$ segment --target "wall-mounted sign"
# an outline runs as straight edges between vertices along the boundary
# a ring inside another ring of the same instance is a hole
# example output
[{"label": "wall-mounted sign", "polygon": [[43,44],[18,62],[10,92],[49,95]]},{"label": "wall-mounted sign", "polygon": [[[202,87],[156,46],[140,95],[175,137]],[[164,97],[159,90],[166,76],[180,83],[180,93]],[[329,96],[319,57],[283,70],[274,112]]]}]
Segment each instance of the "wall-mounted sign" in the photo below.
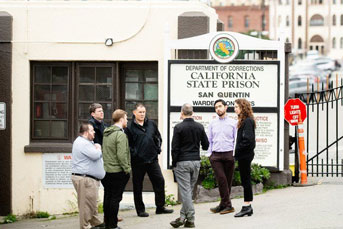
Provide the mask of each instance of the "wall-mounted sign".
[{"label": "wall-mounted sign", "polygon": [[228,34],[224,33],[222,33],[217,35],[212,39],[210,43],[209,50],[211,55],[217,62],[224,63],[228,63],[234,60],[236,56],[237,56],[239,52],[239,48],[237,40],[232,36]]},{"label": "wall-mounted sign", "polygon": [[43,188],[74,188],[71,180],[72,166],[72,153],[43,153]]},{"label": "wall-mounted sign", "polygon": [[0,130],[5,130],[6,128],[6,103],[0,102]]}]

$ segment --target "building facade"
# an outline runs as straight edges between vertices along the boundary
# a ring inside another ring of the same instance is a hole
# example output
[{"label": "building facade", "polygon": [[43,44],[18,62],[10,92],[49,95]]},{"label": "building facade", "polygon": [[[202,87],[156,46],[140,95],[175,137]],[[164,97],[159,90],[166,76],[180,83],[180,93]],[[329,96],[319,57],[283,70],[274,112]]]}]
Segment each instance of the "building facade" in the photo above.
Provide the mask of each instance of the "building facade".
[{"label": "building facade", "polygon": [[264,5],[231,5],[227,6],[215,6],[215,8],[220,20],[223,22],[225,31],[230,31],[243,33],[247,33],[253,31],[259,32],[263,32],[264,35],[268,35],[267,33],[269,30],[269,7]]},{"label": "building facade", "polygon": [[270,2],[270,37],[273,39],[280,39],[282,36],[287,41],[292,43],[292,47],[294,55],[302,55],[311,50],[316,50],[323,55],[326,55],[336,59],[342,59],[343,43],[343,0],[274,0]]},{"label": "building facade", "polygon": [[[92,102],[99,102],[104,106],[105,121],[111,123],[111,114],[117,107],[129,111],[129,118],[136,102],[145,102],[149,118],[158,122],[159,129],[163,133],[164,67],[164,46],[165,38],[176,39],[217,31],[218,16],[214,10],[204,3],[196,1],[188,2],[181,1],[165,2],[116,1],[0,1],[0,61],[1,81],[0,88],[1,102],[6,103],[6,129],[0,129],[1,152],[0,169],[1,182],[0,195],[0,214],[23,214],[34,211],[47,211],[53,214],[71,211],[72,203],[76,203],[75,191],[70,183],[70,171],[66,169],[70,166],[72,142],[77,135],[77,128],[79,123],[89,118],[88,107]],[[159,158],[166,182],[166,193],[177,195],[177,187],[173,180],[172,172],[166,168],[167,152],[162,152]],[[124,195],[123,203],[133,203],[133,195],[129,192]],[[145,201],[153,203],[154,195],[147,195]],[[188,23],[194,19],[198,26],[194,27],[194,23]]]}]

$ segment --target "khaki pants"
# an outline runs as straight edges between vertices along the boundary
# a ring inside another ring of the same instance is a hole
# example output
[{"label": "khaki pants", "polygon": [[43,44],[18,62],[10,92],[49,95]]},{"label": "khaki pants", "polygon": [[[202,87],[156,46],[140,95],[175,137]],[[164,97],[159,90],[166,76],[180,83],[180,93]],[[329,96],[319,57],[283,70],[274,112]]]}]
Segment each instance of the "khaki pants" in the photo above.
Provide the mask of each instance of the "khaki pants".
[{"label": "khaki pants", "polygon": [[92,226],[96,226],[102,223],[98,216],[98,205],[97,207],[98,191],[100,182],[94,179],[87,177],[71,175],[73,176],[71,178],[75,189],[77,193],[78,205],[79,211],[80,229],[88,229]]}]

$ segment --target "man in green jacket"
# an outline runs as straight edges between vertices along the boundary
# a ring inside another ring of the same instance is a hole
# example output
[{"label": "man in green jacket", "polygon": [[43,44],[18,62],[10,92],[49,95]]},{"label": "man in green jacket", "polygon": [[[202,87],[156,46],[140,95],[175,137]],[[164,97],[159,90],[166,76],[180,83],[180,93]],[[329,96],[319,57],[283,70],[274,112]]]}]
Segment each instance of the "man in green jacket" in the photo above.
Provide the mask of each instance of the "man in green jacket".
[{"label": "man in green jacket", "polygon": [[127,137],[123,130],[127,125],[127,113],[122,110],[118,109],[113,112],[112,117],[114,125],[105,129],[103,139],[103,153],[104,167],[106,174],[102,182],[104,189],[104,201],[103,205],[104,213],[104,222],[107,229],[121,229],[117,226],[118,222],[118,216],[119,204],[122,199],[122,195],[130,176],[131,167],[130,162],[130,152]]}]

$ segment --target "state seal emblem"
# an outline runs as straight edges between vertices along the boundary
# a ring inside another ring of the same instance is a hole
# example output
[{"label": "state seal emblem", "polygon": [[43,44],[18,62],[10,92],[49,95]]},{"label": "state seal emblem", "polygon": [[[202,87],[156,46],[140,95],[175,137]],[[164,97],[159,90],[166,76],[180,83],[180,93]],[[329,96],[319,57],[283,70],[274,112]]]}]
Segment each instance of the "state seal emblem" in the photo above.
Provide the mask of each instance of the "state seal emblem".
[{"label": "state seal emblem", "polygon": [[210,43],[210,53],[213,58],[217,61],[221,63],[226,63],[230,62],[235,59],[239,51],[238,43],[234,37],[228,34],[222,33],[215,36]]}]

